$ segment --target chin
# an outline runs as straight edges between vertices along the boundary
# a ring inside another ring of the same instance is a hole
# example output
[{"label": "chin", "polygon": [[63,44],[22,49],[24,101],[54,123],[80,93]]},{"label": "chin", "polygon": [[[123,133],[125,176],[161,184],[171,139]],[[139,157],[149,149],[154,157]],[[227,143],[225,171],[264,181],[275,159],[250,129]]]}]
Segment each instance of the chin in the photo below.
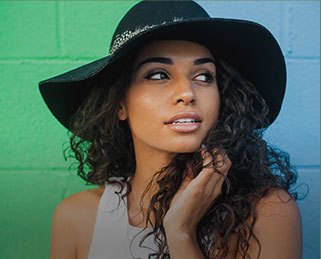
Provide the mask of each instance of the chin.
[{"label": "chin", "polygon": [[198,143],[181,143],[176,145],[175,148],[174,153],[188,153],[195,152],[199,150],[201,145],[201,142],[196,142]]}]

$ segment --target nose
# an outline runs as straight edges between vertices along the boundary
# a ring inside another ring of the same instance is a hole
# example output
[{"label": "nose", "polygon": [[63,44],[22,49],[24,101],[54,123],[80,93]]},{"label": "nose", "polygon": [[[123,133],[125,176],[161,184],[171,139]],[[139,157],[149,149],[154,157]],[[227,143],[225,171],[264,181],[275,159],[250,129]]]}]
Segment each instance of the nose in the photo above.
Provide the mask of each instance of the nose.
[{"label": "nose", "polygon": [[173,88],[175,89],[173,94],[172,97],[172,101],[175,105],[180,103],[185,105],[189,105],[190,104],[195,103],[196,99],[195,98],[195,93],[190,81],[186,79],[182,79],[180,80],[172,83],[174,83],[175,84]]}]

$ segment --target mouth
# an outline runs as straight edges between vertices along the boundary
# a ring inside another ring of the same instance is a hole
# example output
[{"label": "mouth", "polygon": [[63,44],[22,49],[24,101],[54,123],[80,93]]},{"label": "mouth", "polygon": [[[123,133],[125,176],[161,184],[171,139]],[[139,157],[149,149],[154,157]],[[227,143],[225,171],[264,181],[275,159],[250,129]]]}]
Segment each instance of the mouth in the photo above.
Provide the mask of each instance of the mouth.
[{"label": "mouth", "polygon": [[165,122],[166,125],[171,124],[189,124],[200,123],[201,121],[202,120],[198,120],[187,118],[181,118],[183,119],[178,119],[171,122]]},{"label": "mouth", "polygon": [[166,126],[171,129],[177,132],[192,132],[196,130],[201,126],[202,121],[198,115],[196,113],[192,112],[181,112],[183,113],[178,113],[176,114],[166,122],[165,123]]}]

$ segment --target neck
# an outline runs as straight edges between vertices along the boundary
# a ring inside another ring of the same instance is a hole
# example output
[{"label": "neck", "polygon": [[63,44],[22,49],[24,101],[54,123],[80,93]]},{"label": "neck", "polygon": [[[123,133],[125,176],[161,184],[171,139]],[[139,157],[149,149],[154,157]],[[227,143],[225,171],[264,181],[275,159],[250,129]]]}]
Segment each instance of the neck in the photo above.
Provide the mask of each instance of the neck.
[{"label": "neck", "polygon": [[[151,154],[143,156],[139,154],[135,154],[136,160],[136,168],[135,173],[130,182],[132,187],[132,192],[136,194],[141,196],[145,190],[152,180],[153,176],[163,168],[169,164],[173,156],[168,154]],[[157,186],[153,183],[148,194],[152,196],[157,190]]]},{"label": "neck", "polygon": [[136,168],[134,176],[130,180],[132,191],[127,198],[128,202],[128,206],[129,222],[133,225],[140,225],[145,220],[142,214],[146,215],[147,210],[150,204],[151,197],[158,191],[158,187],[154,182],[150,187],[143,197],[144,192],[152,180],[153,176],[170,162],[173,156],[173,155],[161,153],[155,154],[155,152],[147,152],[142,155],[142,152],[135,152],[136,164]]}]

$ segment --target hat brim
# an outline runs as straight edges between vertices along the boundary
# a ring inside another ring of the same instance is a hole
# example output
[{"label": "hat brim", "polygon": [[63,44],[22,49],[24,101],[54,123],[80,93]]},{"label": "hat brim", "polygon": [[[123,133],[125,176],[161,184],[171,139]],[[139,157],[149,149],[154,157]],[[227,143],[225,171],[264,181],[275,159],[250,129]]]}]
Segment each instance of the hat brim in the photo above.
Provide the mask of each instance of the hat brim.
[{"label": "hat brim", "polygon": [[278,43],[272,34],[264,27],[256,23],[244,20],[217,18],[199,18],[158,25],[152,28],[142,32],[128,40],[113,54],[65,73],[39,83],[40,91],[47,105],[56,118],[67,128],[70,129],[70,120],[92,89],[93,83],[97,78],[111,68],[114,62],[118,60],[130,51],[142,46],[147,42],[151,40],[173,39],[193,41],[205,45],[212,52],[214,56],[222,58],[239,71],[242,77],[252,83],[257,89],[265,100],[269,108],[268,120],[270,124],[274,121],[279,113],[284,96],[286,83],[286,69],[284,57]]}]

